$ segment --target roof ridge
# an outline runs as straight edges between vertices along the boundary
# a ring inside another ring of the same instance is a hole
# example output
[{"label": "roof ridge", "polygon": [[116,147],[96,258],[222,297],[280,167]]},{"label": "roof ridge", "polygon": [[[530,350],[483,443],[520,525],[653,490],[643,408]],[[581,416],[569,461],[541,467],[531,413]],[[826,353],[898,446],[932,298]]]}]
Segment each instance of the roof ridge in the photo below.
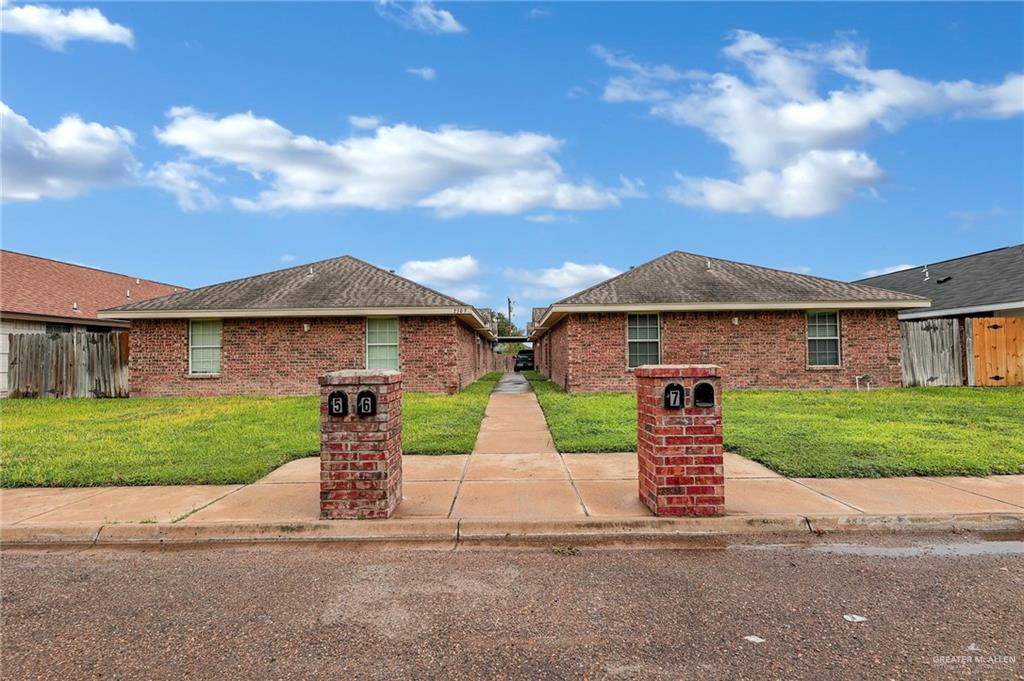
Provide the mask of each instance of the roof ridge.
[{"label": "roof ridge", "polygon": [[1020,243],[986,250],[971,254],[963,255],[942,260],[915,265],[910,267],[895,271],[863,278],[855,281],[860,282],[887,276],[912,269],[934,266],[993,253],[1016,248],[1024,248],[1024,243]]},{"label": "roof ridge", "polygon": [[549,305],[548,308],[554,305],[561,304],[567,299],[579,296],[596,288],[608,284],[621,278],[628,274],[653,263],[677,252],[682,253],[682,251],[671,251],[644,262],[639,265],[631,266],[626,270],[614,276],[596,283],[588,287],[570,294]]},{"label": "roof ridge", "polygon": [[448,294],[438,291],[427,286],[398,274],[396,270],[385,269],[354,256],[346,256],[355,261],[407,282],[436,295],[446,298],[462,306],[470,307],[475,310],[475,307],[456,298]]},{"label": "roof ridge", "polygon": [[143,277],[86,265],[64,261],[53,258],[26,253],[9,249],[0,249],[0,253],[6,253],[51,262],[62,265],[83,269],[144,281],[155,284],[188,290],[186,287],[178,284],[173,284]]},{"label": "roof ridge", "polygon": [[333,261],[341,260],[346,258],[359,260],[349,255],[345,254],[303,264],[296,265],[258,274],[249,275],[207,285],[192,289],[186,289],[183,291],[152,299],[157,300],[173,296],[177,296],[183,293],[199,293],[207,289],[264,277],[270,275],[299,269]]}]

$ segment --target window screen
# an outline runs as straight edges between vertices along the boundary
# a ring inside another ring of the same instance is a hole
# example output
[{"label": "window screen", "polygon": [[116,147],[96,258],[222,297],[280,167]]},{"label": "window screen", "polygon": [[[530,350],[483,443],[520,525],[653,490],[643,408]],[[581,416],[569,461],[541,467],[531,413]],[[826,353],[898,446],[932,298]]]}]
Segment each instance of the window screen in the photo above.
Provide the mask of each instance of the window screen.
[{"label": "window screen", "polygon": [[368,318],[366,327],[367,349],[366,369],[391,369],[395,370],[399,368],[398,339],[398,318]]},{"label": "window screen", "polygon": [[215,374],[220,373],[221,363],[221,345],[222,325],[221,320],[190,320],[190,374]]},{"label": "window screen", "polygon": [[812,366],[840,366],[840,349],[839,312],[808,312],[807,320],[808,364]]},{"label": "window screen", "polygon": [[660,347],[659,314],[628,314],[627,320],[628,367],[633,368],[644,365],[660,363]]}]

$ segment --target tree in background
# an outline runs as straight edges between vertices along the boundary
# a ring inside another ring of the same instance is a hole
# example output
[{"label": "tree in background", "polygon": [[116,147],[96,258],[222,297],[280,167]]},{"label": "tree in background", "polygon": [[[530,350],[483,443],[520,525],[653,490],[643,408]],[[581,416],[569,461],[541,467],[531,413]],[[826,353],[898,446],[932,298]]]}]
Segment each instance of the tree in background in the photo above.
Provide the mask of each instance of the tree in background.
[{"label": "tree in background", "polygon": [[[502,312],[494,311],[494,315],[497,326],[497,336],[517,336],[524,335],[523,331],[516,327],[512,321]],[[506,343],[498,344],[497,351],[504,354],[515,354],[524,347],[524,343]]]}]

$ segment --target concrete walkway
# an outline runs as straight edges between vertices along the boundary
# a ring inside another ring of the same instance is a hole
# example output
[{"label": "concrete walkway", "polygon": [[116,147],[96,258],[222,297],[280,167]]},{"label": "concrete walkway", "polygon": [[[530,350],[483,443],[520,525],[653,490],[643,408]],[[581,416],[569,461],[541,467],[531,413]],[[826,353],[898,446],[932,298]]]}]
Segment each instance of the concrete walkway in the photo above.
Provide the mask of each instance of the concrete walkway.
[{"label": "concrete walkway", "polygon": [[[541,408],[527,381],[521,375],[507,374],[492,393],[473,453],[465,456],[403,456],[403,499],[396,512],[399,519],[518,521],[604,520],[650,518],[650,512],[638,499],[636,454],[557,454]],[[0,490],[0,525],[6,528],[57,526],[102,526],[113,523],[155,523],[185,526],[222,523],[284,523],[319,520],[319,457],[310,457],[286,464],[252,485],[242,485]],[[738,517],[829,517],[991,514],[1024,515],[1024,474],[983,478],[788,479],[736,454],[725,453],[726,514]]]}]

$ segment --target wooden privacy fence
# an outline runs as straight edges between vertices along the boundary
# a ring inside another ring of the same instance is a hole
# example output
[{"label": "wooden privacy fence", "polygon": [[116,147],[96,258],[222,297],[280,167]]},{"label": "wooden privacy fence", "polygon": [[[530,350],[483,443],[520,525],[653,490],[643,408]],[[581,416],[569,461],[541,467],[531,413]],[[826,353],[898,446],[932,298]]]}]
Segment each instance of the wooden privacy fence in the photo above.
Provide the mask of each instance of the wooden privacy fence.
[{"label": "wooden privacy fence", "polygon": [[990,318],[934,319],[901,322],[902,377],[904,386],[1001,386],[1024,385],[1024,318],[988,317]]},{"label": "wooden privacy fence", "polygon": [[968,348],[967,357],[974,360],[968,362],[968,385],[988,386],[1024,385],[1024,318],[991,317],[970,319],[971,329],[967,336]]},{"label": "wooden privacy fence", "polygon": [[9,364],[8,371],[9,397],[22,398],[128,397],[128,361],[129,349],[127,332],[95,333],[75,332],[68,333],[40,334],[36,333],[10,334]]},{"label": "wooden privacy fence", "polygon": [[963,386],[962,360],[959,319],[928,319],[927,320],[901,322],[902,382],[904,386]]}]

